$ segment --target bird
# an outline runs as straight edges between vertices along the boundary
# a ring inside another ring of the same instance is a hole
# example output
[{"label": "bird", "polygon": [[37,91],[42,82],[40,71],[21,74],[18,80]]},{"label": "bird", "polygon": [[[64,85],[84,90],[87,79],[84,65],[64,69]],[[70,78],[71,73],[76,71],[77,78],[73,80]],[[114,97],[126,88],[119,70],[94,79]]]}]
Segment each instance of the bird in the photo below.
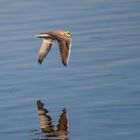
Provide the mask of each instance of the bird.
[{"label": "bird", "polygon": [[38,58],[38,63],[41,64],[42,64],[42,63],[44,59],[47,55],[52,47],[52,44],[53,46],[54,42],[57,42],[59,46],[59,48],[62,64],[66,67],[68,64],[69,59],[71,51],[71,32],[66,30],[53,30],[55,31],[50,31],[46,33],[42,33],[34,35],[36,37],[43,38],[43,41],[39,51]]}]

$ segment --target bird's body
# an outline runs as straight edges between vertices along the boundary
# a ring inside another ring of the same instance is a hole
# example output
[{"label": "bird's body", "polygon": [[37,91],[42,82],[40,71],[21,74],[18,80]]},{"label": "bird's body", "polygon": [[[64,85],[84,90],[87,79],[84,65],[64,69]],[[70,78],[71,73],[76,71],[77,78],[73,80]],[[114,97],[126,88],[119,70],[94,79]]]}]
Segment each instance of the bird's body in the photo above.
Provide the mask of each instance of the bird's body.
[{"label": "bird's body", "polygon": [[47,33],[43,33],[35,35],[37,37],[43,38],[43,41],[39,52],[38,59],[38,63],[41,64],[44,59],[49,52],[55,40],[56,41],[57,41],[59,45],[59,48],[62,62],[64,66],[67,66],[68,63],[71,50],[71,35],[69,31],[59,30],[54,30],[56,31],[51,31]]}]

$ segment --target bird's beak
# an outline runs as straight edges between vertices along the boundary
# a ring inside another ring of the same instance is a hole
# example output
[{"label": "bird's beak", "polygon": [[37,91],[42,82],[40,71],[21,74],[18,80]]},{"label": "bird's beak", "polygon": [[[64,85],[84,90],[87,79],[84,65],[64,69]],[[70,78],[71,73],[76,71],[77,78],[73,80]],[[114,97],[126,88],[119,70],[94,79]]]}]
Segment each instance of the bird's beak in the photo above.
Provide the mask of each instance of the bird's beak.
[{"label": "bird's beak", "polygon": [[40,33],[40,34],[33,35],[33,37],[45,38],[49,37],[48,34],[44,33]]}]

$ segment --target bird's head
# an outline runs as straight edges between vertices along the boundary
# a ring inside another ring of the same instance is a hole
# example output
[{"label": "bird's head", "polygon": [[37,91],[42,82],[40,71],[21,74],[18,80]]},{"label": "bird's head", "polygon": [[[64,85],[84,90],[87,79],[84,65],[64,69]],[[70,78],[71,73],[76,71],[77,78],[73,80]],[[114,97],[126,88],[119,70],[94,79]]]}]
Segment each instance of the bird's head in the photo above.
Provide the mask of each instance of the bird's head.
[{"label": "bird's head", "polygon": [[70,31],[66,31],[65,34],[67,37],[71,37],[71,35]]}]

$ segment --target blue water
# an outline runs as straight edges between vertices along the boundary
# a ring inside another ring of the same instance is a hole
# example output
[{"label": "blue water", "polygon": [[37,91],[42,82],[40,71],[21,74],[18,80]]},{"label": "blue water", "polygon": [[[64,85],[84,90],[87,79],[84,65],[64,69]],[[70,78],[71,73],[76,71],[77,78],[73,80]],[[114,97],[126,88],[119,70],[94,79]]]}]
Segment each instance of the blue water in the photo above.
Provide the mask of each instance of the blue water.
[{"label": "blue water", "polygon": [[[39,125],[39,119],[37,113],[36,100],[41,99],[49,110],[52,117],[56,124],[60,112],[63,107],[67,107],[70,123],[70,129],[68,137],[71,140],[140,140],[140,1],[136,0],[86,0],[69,1],[63,0],[56,1],[46,0],[38,1],[32,0],[28,1],[20,0],[0,0],[0,89],[0,139],[7,140],[32,140],[43,139]],[[57,45],[54,46],[41,66],[37,64],[37,56],[42,40],[31,36],[35,34],[50,31],[56,29],[67,29],[71,31],[72,35],[72,51],[68,67],[66,68],[61,64],[59,52]]]}]

